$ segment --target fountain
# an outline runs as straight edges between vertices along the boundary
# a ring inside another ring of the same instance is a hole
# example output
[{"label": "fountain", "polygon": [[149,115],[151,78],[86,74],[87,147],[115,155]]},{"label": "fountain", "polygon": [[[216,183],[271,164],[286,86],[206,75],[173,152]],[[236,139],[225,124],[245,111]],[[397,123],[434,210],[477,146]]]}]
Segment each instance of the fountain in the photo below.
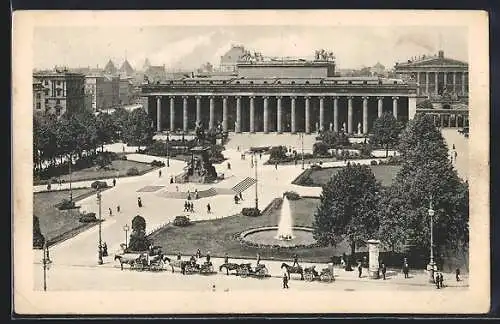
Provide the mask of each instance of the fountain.
[{"label": "fountain", "polygon": [[248,245],[260,247],[265,246],[269,246],[285,248],[290,248],[310,246],[314,245],[316,241],[313,237],[312,228],[300,226],[293,226],[290,200],[284,194],[280,212],[280,216],[278,226],[261,227],[247,230],[239,234],[240,241]]},{"label": "fountain", "polygon": [[284,194],[280,215],[280,220],[278,226],[277,234],[276,238],[279,240],[283,240],[287,241],[293,239],[292,219],[289,199]]}]

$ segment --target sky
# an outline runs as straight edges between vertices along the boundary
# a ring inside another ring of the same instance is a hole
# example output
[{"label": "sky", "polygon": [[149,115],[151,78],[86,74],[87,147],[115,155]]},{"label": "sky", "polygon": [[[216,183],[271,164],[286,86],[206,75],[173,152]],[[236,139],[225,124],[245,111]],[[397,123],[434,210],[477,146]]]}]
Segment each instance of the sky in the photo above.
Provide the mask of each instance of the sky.
[{"label": "sky", "polygon": [[463,61],[468,61],[468,36],[466,27],[435,26],[419,27],[394,27],[310,26],[174,26],[119,27],[57,27],[37,27],[34,32],[34,69],[50,69],[57,65],[65,65],[69,67],[103,67],[110,58],[119,67],[126,57],[134,69],[142,68],[145,58],[149,59],[152,65],[163,65],[170,70],[193,70],[208,62],[218,67],[222,55],[234,44],[244,45],[247,50],[260,52],[265,56],[290,56],[306,58],[313,58],[315,49],[324,49],[334,52],[338,69],[359,68],[365,66],[372,66],[379,62],[387,67],[393,67],[395,62],[402,62],[414,56],[437,54],[439,48],[445,52],[445,56]]}]

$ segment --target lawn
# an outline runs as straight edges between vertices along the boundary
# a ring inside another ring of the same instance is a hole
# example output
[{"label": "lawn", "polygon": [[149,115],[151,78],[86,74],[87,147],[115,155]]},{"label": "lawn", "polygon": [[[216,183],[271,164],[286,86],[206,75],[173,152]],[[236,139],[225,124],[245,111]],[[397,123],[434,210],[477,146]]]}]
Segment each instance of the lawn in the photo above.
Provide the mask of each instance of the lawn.
[{"label": "lawn", "polygon": [[[266,226],[275,226],[279,223],[280,208],[273,209],[259,217],[246,217],[239,214],[225,218],[214,220],[196,222],[192,225],[187,227],[179,227],[168,225],[150,236],[155,245],[160,245],[166,253],[173,254],[180,252],[184,254],[194,254],[198,248],[205,254],[209,250],[212,256],[222,256],[226,253],[232,257],[255,258],[257,251],[264,259],[290,260],[296,252],[301,260],[325,262],[333,255],[339,256],[344,252],[348,252],[349,248],[345,244],[341,244],[337,248],[329,247],[287,249],[273,250],[269,248],[259,248],[243,246],[237,238],[239,233],[251,228]],[[319,199],[313,198],[301,198],[300,200],[290,201],[294,226],[312,226],[314,212],[319,203]]]},{"label": "lawn", "polygon": [[[80,181],[109,178],[120,177],[127,177],[127,170],[133,167],[137,168],[140,175],[152,170],[156,168],[151,166],[150,164],[140,162],[125,160],[113,160],[108,170],[100,169],[96,167],[92,167],[79,170],[72,172],[71,178],[73,182]],[[60,177],[64,182],[69,182],[69,173]]]},{"label": "lawn", "polygon": [[[67,210],[60,210],[54,207],[64,199],[69,199],[69,190],[34,193],[33,208],[34,215],[39,217],[41,231],[50,245],[72,236],[99,223],[83,223],[79,222],[79,218],[80,214],[79,209]],[[95,189],[87,188],[73,190],[73,200],[77,201],[95,193]]]},{"label": "lawn", "polygon": [[[294,180],[294,184],[305,186],[314,186],[318,187],[323,185],[327,183],[332,176],[342,169],[341,167],[331,167],[333,168],[309,169],[305,171]],[[374,174],[376,179],[381,182],[383,186],[387,186],[391,185],[394,179],[399,171],[401,167],[396,165],[375,165],[370,167]]]}]

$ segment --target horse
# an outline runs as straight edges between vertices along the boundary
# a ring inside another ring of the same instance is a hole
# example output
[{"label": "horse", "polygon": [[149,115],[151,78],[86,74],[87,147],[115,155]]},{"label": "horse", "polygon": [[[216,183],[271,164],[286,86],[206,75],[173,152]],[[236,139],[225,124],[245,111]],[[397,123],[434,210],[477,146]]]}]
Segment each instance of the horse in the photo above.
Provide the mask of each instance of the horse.
[{"label": "horse", "polygon": [[187,265],[191,263],[191,261],[181,260],[172,260],[166,257],[164,257],[164,260],[168,261],[172,269],[172,272],[174,272],[174,267],[179,268],[181,269],[181,273],[184,274],[185,274],[185,269]]},{"label": "horse", "polygon": [[223,270],[225,267],[227,275],[229,275],[229,271],[232,270],[238,270],[240,268],[240,264],[234,263],[224,263],[219,267],[219,271],[222,272],[222,268]]},{"label": "horse", "polygon": [[120,262],[121,270],[123,270],[123,264],[127,264],[131,266],[132,267],[136,262],[140,262],[141,256],[137,257],[135,254],[132,258],[132,256],[122,255],[115,255],[114,260],[114,261],[118,260]]},{"label": "horse", "polygon": [[304,272],[302,267],[298,266],[292,266],[282,262],[281,269],[285,268],[287,272],[289,280],[290,278],[290,274],[292,273],[296,273],[301,275],[301,280],[304,280]]},{"label": "horse", "polygon": [[166,256],[165,255],[161,255],[159,256],[164,263],[168,263],[172,270],[172,274],[174,271],[174,266],[172,264],[172,260]]}]

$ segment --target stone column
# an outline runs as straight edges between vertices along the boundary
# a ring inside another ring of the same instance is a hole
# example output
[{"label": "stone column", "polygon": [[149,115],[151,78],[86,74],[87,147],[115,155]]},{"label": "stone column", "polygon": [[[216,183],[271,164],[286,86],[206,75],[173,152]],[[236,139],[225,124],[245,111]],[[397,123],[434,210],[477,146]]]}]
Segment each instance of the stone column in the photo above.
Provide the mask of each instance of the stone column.
[{"label": "stone column", "polygon": [[161,132],[161,98],[159,95],[157,98],[156,96],[157,102],[157,132]]},{"label": "stone column", "polygon": [[457,93],[456,88],[456,72],[453,72],[453,80],[452,78],[453,86],[453,93],[457,94],[455,93]]},{"label": "stone column", "polygon": [[363,134],[368,134],[368,97],[363,97]]},{"label": "stone column", "polygon": [[268,127],[269,111],[268,102],[268,98],[269,97],[265,96],[263,98],[263,131],[264,133],[268,133]]},{"label": "stone column", "polygon": [[347,126],[348,130],[348,134],[352,134],[353,128],[353,110],[352,101],[352,97],[348,97],[348,121]]},{"label": "stone column", "polygon": [[254,123],[254,116],[255,112],[254,99],[255,98],[254,96],[250,96],[250,132],[253,133],[255,132]]},{"label": "stone column", "polygon": [[183,131],[186,132],[187,132],[188,128],[188,98],[187,96],[183,96]]},{"label": "stone column", "polygon": [[175,131],[175,113],[174,102],[174,98],[172,95],[170,98],[170,130],[171,132]]},{"label": "stone column", "polygon": [[200,96],[196,96],[196,123],[198,126],[201,122],[201,98]]},{"label": "stone column", "polygon": [[426,78],[425,85],[425,89],[426,95],[429,95],[429,72],[425,72]]},{"label": "stone column", "polygon": [[416,73],[417,87],[417,95],[419,95],[421,91],[420,90],[421,85],[420,82],[420,72],[418,72]]},{"label": "stone column", "polygon": [[209,129],[212,129],[214,126],[215,113],[214,98],[212,95],[210,98],[209,105],[210,103],[209,114]]},{"label": "stone column", "polygon": [[447,72],[445,72],[443,73],[444,79],[444,83],[443,87],[446,88],[447,86]]},{"label": "stone column", "polygon": [[338,97],[333,97],[334,103],[334,117],[333,126],[334,132],[338,132]]},{"label": "stone column", "polygon": [[393,115],[395,118],[396,120],[398,117],[398,101],[399,97],[392,97],[393,101]]},{"label": "stone column", "polygon": [[291,132],[294,133],[296,132],[296,97],[292,96],[291,99]]},{"label": "stone column", "polygon": [[320,100],[319,103],[320,107],[318,108],[320,109],[319,116],[319,130],[322,131],[324,130],[324,97],[320,97],[319,100]]},{"label": "stone column", "polygon": [[223,118],[222,123],[223,131],[227,131],[228,129],[228,117],[227,100],[227,96],[224,96],[223,99]]},{"label": "stone column", "polygon": [[278,96],[277,99],[277,131],[278,133],[282,133],[282,107],[281,103],[282,97]]},{"label": "stone column", "polygon": [[377,109],[378,107],[377,116],[380,118],[382,116],[383,112],[383,97],[377,97],[378,101],[378,105]]},{"label": "stone column", "polygon": [[438,72],[435,72],[435,95],[438,95]]},{"label": "stone column", "polygon": [[465,87],[466,73],[464,72],[462,72],[462,86],[461,84],[462,90],[461,88],[462,92],[462,95],[465,95]]},{"label": "stone column", "polygon": [[367,241],[368,245],[368,248],[369,256],[368,260],[369,264],[369,278],[372,279],[379,279],[379,267],[380,269],[379,260],[379,247],[380,241],[376,240],[369,240]]},{"label": "stone column", "polygon": [[305,133],[308,134],[310,133],[310,97],[307,97],[306,95],[305,100]]},{"label": "stone column", "polygon": [[236,132],[241,133],[241,98],[242,97],[238,96],[236,98]]},{"label": "stone column", "polygon": [[411,120],[415,117],[416,113],[416,97],[408,97],[408,119]]}]

